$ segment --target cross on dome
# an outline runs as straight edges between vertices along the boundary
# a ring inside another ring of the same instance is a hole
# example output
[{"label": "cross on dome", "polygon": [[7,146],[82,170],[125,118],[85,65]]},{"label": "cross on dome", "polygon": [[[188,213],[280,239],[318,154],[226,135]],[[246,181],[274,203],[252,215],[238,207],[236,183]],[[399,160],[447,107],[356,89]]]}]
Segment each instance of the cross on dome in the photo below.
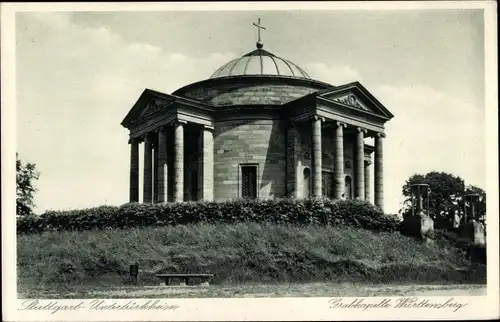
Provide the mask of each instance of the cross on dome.
[{"label": "cross on dome", "polygon": [[253,25],[257,27],[258,33],[258,37],[257,48],[261,49],[263,46],[263,42],[261,40],[261,29],[266,30],[267,30],[266,28],[261,25],[261,20],[262,19],[258,18],[258,22],[256,24],[254,21]]}]

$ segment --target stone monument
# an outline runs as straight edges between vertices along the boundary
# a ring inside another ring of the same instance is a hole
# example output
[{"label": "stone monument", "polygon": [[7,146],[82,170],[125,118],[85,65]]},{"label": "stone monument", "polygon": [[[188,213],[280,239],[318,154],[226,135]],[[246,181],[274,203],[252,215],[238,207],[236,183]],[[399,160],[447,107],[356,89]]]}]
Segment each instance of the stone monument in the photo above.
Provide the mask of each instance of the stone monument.
[{"label": "stone monument", "polygon": [[411,184],[412,200],[412,206],[411,215],[405,217],[402,226],[402,231],[404,234],[419,238],[428,241],[434,229],[434,222],[429,213],[429,201],[430,189],[428,184]]},{"label": "stone monument", "polygon": [[463,236],[471,239],[475,246],[484,247],[486,244],[485,228],[484,228],[483,224],[478,221],[478,213],[480,199],[480,195],[476,194],[469,194],[464,196],[464,216],[462,228],[461,232]]}]

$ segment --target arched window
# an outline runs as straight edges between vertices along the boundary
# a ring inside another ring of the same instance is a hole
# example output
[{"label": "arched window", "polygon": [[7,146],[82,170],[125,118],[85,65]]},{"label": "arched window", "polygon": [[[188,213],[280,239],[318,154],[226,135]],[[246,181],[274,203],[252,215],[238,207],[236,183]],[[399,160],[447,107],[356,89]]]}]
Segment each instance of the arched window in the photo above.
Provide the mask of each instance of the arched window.
[{"label": "arched window", "polygon": [[310,197],[310,186],[311,182],[310,181],[310,169],[308,168],[304,168],[303,173],[303,197],[307,198]]},{"label": "arched window", "polygon": [[345,179],[345,199],[352,199],[352,181],[350,176],[346,176]]}]

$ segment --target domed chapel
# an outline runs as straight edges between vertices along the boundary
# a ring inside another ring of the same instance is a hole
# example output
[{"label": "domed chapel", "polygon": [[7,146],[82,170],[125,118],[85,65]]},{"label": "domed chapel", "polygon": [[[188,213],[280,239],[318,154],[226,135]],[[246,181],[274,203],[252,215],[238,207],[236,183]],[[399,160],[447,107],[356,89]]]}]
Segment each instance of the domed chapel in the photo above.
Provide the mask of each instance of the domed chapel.
[{"label": "domed chapel", "polygon": [[[384,126],[393,116],[367,89],[357,82],[337,86],[310,78],[307,72],[296,64],[265,50],[260,37],[261,23],[255,24],[259,32],[258,41],[254,50],[221,66],[207,79],[187,85],[169,94],[147,89],[142,94],[121,123],[129,132],[130,156],[130,202],[139,202],[139,172],[143,171],[143,203],[212,200],[219,201],[238,198],[302,198],[321,196],[337,199],[357,198],[371,200],[371,165],[373,160],[374,184],[374,203],[383,209],[383,154]],[[139,165],[139,146],[144,143],[143,165]],[[374,137],[374,147],[364,143],[364,138]]]}]

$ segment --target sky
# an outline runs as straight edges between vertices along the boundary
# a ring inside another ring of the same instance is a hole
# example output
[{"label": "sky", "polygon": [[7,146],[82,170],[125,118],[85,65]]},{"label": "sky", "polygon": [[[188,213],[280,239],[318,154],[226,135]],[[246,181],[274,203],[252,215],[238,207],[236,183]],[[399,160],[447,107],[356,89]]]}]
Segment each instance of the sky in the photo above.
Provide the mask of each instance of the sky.
[{"label": "sky", "polygon": [[466,183],[485,188],[485,89],[483,11],[479,10],[447,10],[380,11],[314,11],[106,12],[24,12],[16,14],[16,82],[17,150],[22,160],[35,163],[40,173],[35,196],[36,214],[51,209],[67,209],[89,207],[105,204],[118,205],[128,202],[129,160],[128,132],[120,123],[146,87],[170,94],[182,86],[207,78],[223,64],[254,49],[257,35],[252,23],[259,18],[266,29],[262,35],[265,49],[302,67],[313,78],[336,85],[358,80],[396,116],[386,124],[386,138],[384,144],[384,184],[386,213],[396,213],[401,206],[403,184],[412,174],[443,171],[460,176]]}]

